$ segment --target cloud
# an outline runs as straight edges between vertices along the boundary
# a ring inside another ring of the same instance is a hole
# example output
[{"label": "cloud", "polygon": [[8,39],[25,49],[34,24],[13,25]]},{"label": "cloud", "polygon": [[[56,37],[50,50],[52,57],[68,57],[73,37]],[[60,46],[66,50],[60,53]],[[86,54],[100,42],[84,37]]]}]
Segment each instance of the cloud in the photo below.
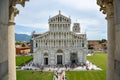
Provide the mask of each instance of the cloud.
[{"label": "cloud", "polygon": [[24,34],[31,35],[31,33],[29,32],[17,32],[17,34]]},{"label": "cloud", "polygon": [[[75,19],[77,19],[81,26],[81,31],[84,32],[86,31],[88,34],[88,39],[99,39],[105,37],[106,37],[106,25],[104,17],[102,13],[100,12],[99,11],[99,6],[97,6],[96,1],[97,0],[50,0],[52,1],[44,0],[30,0],[30,2],[26,3],[26,5],[23,9],[22,7],[18,5],[17,7],[20,11],[20,13],[16,18],[15,20],[17,25],[16,25],[15,29],[17,33],[25,33],[29,34],[34,30],[38,32],[43,32],[48,31],[48,22],[49,16],[54,16],[58,14],[58,10],[61,10],[63,15],[68,16],[66,17],[71,16],[72,22],[72,24],[77,20]],[[71,24],[71,28],[72,26]]]},{"label": "cloud", "polygon": [[[87,36],[89,36],[88,40],[97,39],[99,40],[102,39],[107,39],[107,37],[106,32],[102,33],[102,31],[90,31],[86,32],[87,34]],[[98,38],[96,38],[96,37],[97,37]]]},{"label": "cloud", "polygon": [[33,24],[22,24],[20,25],[26,27],[31,28],[37,28],[44,29],[48,29],[48,24],[44,24],[37,23]]},{"label": "cloud", "polygon": [[56,0],[63,5],[68,6],[68,7],[80,10],[93,10],[94,8],[94,10],[98,8],[97,3],[96,5],[96,0]]}]

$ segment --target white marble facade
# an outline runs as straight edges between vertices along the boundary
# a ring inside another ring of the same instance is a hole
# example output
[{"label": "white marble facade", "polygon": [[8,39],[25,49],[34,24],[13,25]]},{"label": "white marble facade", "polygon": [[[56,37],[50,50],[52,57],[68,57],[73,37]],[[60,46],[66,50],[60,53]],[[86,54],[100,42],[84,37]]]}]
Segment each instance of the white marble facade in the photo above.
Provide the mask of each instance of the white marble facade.
[{"label": "white marble facade", "polygon": [[[33,60],[34,64],[45,65],[52,65],[63,64],[61,65],[70,64],[85,64],[86,60],[87,46],[87,41],[86,34],[84,33],[80,33],[80,24],[78,23],[74,23],[72,32],[70,29],[71,27],[71,21],[70,17],[67,17],[61,14],[60,10],[59,13],[59,14],[53,17],[49,18],[48,22],[49,26],[49,31],[45,32],[46,33],[40,34],[34,33],[33,35],[32,41],[33,39],[33,46],[34,58]],[[33,36],[35,35],[37,35],[38,36]]]}]

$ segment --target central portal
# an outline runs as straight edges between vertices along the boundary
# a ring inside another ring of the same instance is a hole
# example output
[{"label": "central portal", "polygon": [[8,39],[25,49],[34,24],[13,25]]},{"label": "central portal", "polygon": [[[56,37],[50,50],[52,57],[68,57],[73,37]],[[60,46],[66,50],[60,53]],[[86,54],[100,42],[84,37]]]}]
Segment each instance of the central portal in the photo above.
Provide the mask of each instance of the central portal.
[{"label": "central portal", "polygon": [[57,64],[62,64],[62,55],[57,55]]},{"label": "central portal", "polygon": [[64,60],[63,56],[64,58],[63,51],[60,49],[58,49],[56,53],[57,53],[56,56],[56,63],[57,65],[61,65],[64,64]]},{"label": "central portal", "polygon": [[48,58],[44,58],[44,64],[47,65],[48,65]]}]

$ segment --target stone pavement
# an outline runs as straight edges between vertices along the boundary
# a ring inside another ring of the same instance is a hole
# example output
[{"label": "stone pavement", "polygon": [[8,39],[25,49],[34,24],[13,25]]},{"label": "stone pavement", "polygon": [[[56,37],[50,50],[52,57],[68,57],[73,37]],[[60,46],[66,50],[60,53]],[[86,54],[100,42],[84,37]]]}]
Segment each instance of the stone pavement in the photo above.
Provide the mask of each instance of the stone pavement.
[{"label": "stone pavement", "polygon": [[65,80],[65,71],[63,71],[59,69],[60,70],[54,71],[54,76],[53,80]]}]

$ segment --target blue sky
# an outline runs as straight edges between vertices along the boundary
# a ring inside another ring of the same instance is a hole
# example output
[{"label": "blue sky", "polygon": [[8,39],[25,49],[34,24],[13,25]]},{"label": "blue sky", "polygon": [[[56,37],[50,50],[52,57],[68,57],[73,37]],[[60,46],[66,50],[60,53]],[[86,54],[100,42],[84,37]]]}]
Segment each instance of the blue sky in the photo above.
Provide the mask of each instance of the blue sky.
[{"label": "blue sky", "polygon": [[17,5],[17,7],[20,11],[19,15],[17,15],[15,19],[16,23],[15,29],[15,33],[29,34],[29,35],[35,30],[37,32],[42,33],[48,31],[48,20],[49,16],[51,17],[57,15],[59,10],[61,10],[61,13],[66,16],[69,17],[70,15],[72,22],[71,27],[72,29],[72,24],[77,21],[78,22],[79,22],[81,27],[81,31],[82,33],[86,32],[87,34],[87,38],[90,40],[106,39],[107,37],[107,24],[105,19],[105,15],[101,14],[103,13],[99,11],[99,7],[96,3],[96,0],[49,0],[51,1],[45,0],[29,0],[31,1],[27,2],[25,7],[24,8],[19,5]]}]

